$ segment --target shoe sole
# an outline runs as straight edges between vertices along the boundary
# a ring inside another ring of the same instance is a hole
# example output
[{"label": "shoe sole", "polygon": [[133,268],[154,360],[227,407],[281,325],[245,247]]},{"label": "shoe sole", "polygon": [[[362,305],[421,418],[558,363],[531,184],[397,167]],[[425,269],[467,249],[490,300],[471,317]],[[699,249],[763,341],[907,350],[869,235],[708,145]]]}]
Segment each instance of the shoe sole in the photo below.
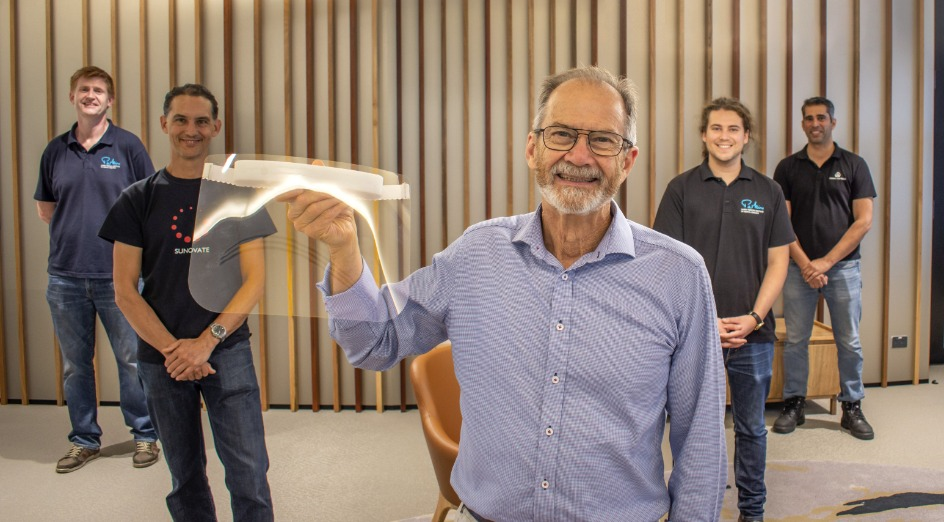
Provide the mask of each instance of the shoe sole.
[{"label": "shoe sole", "polygon": [[143,463],[141,463],[133,462],[133,467],[138,469],[143,468],[149,467],[153,465],[159,461],[159,453],[157,453],[154,459],[150,461]]},{"label": "shoe sole", "polygon": [[56,470],[57,473],[62,474],[73,472],[85,466],[89,462],[96,459],[100,456],[100,452],[88,458],[83,462],[76,466],[71,468],[61,468],[57,467]]}]

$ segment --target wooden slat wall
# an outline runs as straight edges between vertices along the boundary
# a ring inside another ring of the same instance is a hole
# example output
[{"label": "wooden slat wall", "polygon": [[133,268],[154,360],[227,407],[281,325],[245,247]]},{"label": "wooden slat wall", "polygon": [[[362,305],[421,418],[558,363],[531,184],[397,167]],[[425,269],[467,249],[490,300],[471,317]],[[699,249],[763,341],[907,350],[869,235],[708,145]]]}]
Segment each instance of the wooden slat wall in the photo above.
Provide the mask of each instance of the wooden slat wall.
[{"label": "wooden slat wall", "polygon": [[[898,174],[891,169],[892,153],[864,154],[882,191],[882,231],[868,236],[863,266],[882,271],[883,289],[867,288],[866,381],[918,381],[927,364],[922,358],[922,267],[930,252],[921,245],[930,204],[924,192],[924,49],[934,32],[924,31],[925,0],[910,0],[916,11],[913,48],[898,47],[891,0],[883,0],[881,14],[862,13],[860,0],[854,0],[849,15],[820,0],[818,28],[794,27],[794,16],[809,3],[733,0],[717,11],[713,1],[350,0],[339,10],[335,0],[283,0],[281,23],[266,23],[262,2],[195,1],[185,15],[178,0],[139,0],[127,15],[137,29],[120,39],[119,1],[81,3],[77,27],[58,27],[57,10],[67,8],[50,0],[38,3],[5,0],[10,13],[8,41],[2,50],[10,55],[10,112],[0,128],[1,206],[12,210],[11,230],[1,251],[0,289],[13,289],[17,327],[4,329],[3,301],[0,301],[0,404],[10,399],[9,387],[17,388],[20,402],[34,398],[62,402],[60,363],[43,298],[23,282],[44,276],[35,254],[45,248],[46,234],[23,208],[42,148],[34,143],[46,141],[65,128],[55,117],[64,82],[80,63],[61,63],[64,57],[81,63],[109,64],[117,84],[121,76],[134,92],[119,97],[122,114],[152,152],[167,146],[149,135],[160,132],[155,115],[163,94],[149,83],[154,71],[170,71],[162,86],[189,77],[190,59],[177,48],[188,45],[178,23],[193,14],[193,79],[222,92],[224,135],[218,151],[292,155],[303,146],[306,156],[366,164],[397,172],[411,185],[417,219],[400,233],[409,234],[420,259],[407,259],[407,274],[454,240],[464,227],[481,218],[534,209],[537,202],[533,176],[514,189],[515,172],[525,172],[520,139],[525,138],[534,114],[535,91],[544,75],[586,60],[631,77],[641,86],[639,139],[645,160],[638,162],[618,200],[631,219],[650,224],[669,175],[657,173],[663,165],[680,172],[700,161],[700,142],[688,116],[700,108],[687,105],[683,94],[700,89],[705,98],[739,94],[758,113],[759,167],[794,151],[794,89],[801,98],[825,92],[833,81],[850,86],[851,100],[836,100],[849,109],[851,148],[859,151],[861,107],[882,106],[878,121],[891,126],[893,99],[914,98],[915,122],[907,130],[915,147],[895,153],[896,163],[910,158],[916,168]],[[357,372],[349,383],[339,350],[326,336],[323,318],[299,330],[291,317],[286,328],[271,328],[263,315],[256,341],[260,345],[260,377],[266,404],[309,404],[317,411],[322,401],[320,385],[331,386],[333,408],[407,407],[410,392],[406,389],[405,365],[367,381]],[[302,284],[321,279],[318,248],[309,242],[310,262],[297,282],[289,256],[284,265],[288,280],[275,283],[288,293],[290,315],[296,299],[308,299],[310,310],[320,308],[320,296]],[[251,70],[254,133],[237,134],[237,72]],[[914,238],[916,262],[898,267],[889,256],[892,233]],[[881,15],[881,56],[862,56],[861,29]],[[888,350],[890,332],[910,333],[916,345],[905,367]],[[92,20],[109,19],[111,48],[97,48],[90,41]],[[23,48],[46,44],[46,65],[39,72],[21,62]],[[881,63],[882,84],[862,89],[861,62]],[[919,74],[892,84],[892,64],[919,62]],[[828,50],[827,29],[852,31],[852,45]],[[913,311],[893,305],[900,287],[915,287]],[[913,176],[914,194],[892,192],[893,176]],[[811,70],[801,68],[797,49],[815,49],[819,64]],[[119,76],[119,41],[139,69]],[[263,64],[281,52],[283,74],[265,75]],[[253,46],[253,60],[235,59],[235,46]],[[891,222],[892,211],[906,211],[915,217],[906,224]],[[692,53],[693,29],[704,28],[703,43]],[[252,32],[239,35],[235,20],[252,20]],[[167,44],[149,49],[150,35],[167,35]],[[265,38],[277,30],[281,48],[263,46]],[[269,99],[282,94],[284,103],[273,118]],[[295,38],[294,20],[304,15],[304,38]],[[726,93],[713,84],[712,77],[732,79]],[[311,362],[297,359],[297,345],[309,347]],[[371,104],[370,133],[358,117]],[[370,74],[360,74],[359,60],[371,59]],[[19,110],[46,116],[19,121]],[[814,35],[815,42],[795,42],[795,34]],[[703,66],[703,85],[689,85]],[[819,84],[820,93],[806,93],[810,83]],[[370,35],[358,27],[370,17]],[[20,25],[40,19],[46,28]],[[115,398],[115,390],[103,390],[104,400]],[[5,350],[16,335],[18,350]],[[605,37],[618,25],[618,39]],[[66,47],[81,38],[81,50]],[[292,57],[304,55],[304,69]],[[746,43],[759,34],[758,47]]]}]

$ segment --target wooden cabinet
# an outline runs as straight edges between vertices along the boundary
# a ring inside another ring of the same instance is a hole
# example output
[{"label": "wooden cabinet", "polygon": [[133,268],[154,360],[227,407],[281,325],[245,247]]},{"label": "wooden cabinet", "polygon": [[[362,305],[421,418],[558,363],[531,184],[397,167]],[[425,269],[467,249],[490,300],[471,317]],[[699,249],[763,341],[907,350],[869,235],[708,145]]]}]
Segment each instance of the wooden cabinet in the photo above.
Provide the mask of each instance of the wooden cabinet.
[{"label": "wooden cabinet", "polygon": [[[840,391],[837,361],[837,351],[831,327],[817,321],[814,326],[809,346],[809,369],[807,399],[830,399],[830,414],[836,414],[836,399]],[[786,336],[784,322],[781,317],[777,322],[775,348],[771,386],[767,402],[779,402],[783,400],[783,341]],[[727,397],[730,405],[730,390]]]}]

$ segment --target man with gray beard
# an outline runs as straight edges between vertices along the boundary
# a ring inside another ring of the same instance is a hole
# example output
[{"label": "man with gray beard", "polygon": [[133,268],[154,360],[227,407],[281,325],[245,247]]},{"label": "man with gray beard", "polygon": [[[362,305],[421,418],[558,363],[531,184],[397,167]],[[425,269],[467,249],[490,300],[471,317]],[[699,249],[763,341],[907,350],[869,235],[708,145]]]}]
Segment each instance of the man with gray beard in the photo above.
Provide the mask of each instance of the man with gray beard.
[{"label": "man with gray beard", "polygon": [[[324,293],[332,334],[355,366],[377,370],[389,368],[405,357],[422,354],[449,338],[461,391],[462,439],[450,482],[463,501],[457,520],[658,520],[667,513],[672,520],[718,520],[726,479],[723,367],[710,280],[701,257],[692,248],[626,219],[612,198],[636,162],[636,101],[632,83],[593,66],[563,72],[545,80],[525,155],[543,195],[534,213],[488,220],[473,226],[425,267],[400,282],[378,289],[360,253],[352,208],[326,194],[297,190],[281,196],[297,229],[329,246],[330,264],[318,288]],[[670,440],[674,467],[667,484],[661,446],[667,413],[671,415]]]}]

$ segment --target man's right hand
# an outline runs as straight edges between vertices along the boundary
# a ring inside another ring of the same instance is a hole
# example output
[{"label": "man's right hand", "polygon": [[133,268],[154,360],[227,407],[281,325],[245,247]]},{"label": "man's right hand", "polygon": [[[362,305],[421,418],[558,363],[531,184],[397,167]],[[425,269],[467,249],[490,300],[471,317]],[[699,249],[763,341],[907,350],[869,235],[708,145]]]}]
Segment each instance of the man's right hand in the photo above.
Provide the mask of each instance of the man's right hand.
[{"label": "man's right hand", "polygon": [[288,203],[287,217],[293,222],[295,229],[316,240],[322,241],[331,248],[343,247],[357,240],[356,224],[353,209],[341,201],[327,194],[305,190],[293,190],[277,197],[277,201]]},{"label": "man's right hand", "polygon": [[828,276],[825,274],[821,274],[807,281],[810,287],[814,289],[819,289],[825,286],[828,282]]}]

